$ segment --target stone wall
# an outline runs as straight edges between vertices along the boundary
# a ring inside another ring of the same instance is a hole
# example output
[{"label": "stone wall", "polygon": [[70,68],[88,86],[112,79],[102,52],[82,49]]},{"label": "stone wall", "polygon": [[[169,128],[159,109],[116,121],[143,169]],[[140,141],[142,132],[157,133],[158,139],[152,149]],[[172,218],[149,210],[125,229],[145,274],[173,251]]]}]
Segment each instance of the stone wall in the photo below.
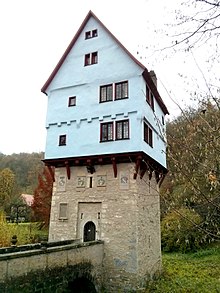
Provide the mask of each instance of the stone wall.
[{"label": "stone wall", "polygon": [[74,244],[76,243],[55,247],[43,247],[40,249],[11,253],[5,253],[0,255],[0,292],[46,292],[68,292],[68,284],[75,279],[82,277],[92,281],[96,287],[98,293],[102,287],[102,282],[103,242],[93,242],[95,243]]},{"label": "stone wall", "polygon": [[[71,178],[67,180],[65,168],[57,168],[55,176],[54,191],[52,201],[51,220],[50,225],[49,240],[59,240],[72,238],[76,238],[83,242],[83,229],[86,222],[91,221],[96,225],[96,239],[104,241],[104,258],[103,262],[105,283],[108,288],[108,292],[116,292],[120,290],[131,290],[143,287],[146,280],[159,270],[160,272],[161,264],[160,237],[160,219],[159,194],[157,185],[154,176],[150,180],[147,172],[141,180],[138,175],[137,179],[133,179],[135,163],[122,163],[117,165],[117,178],[114,177],[113,169],[112,165],[105,165],[95,166],[95,173],[91,174],[88,173],[85,166],[75,167],[71,167]],[[66,219],[60,218],[60,203],[65,203],[67,210]],[[58,184],[62,178],[64,184]]]}]

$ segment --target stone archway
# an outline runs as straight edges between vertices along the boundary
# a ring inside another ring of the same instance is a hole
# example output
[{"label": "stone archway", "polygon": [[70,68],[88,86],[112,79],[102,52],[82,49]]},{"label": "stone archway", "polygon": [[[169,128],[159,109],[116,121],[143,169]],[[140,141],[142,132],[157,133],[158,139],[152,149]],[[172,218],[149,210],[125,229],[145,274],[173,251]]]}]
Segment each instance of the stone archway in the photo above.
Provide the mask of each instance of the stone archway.
[{"label": "stone archway", "polygon": [[92,281],[85,277],[80,277],[68,283],[68,292],[87,293],[97,293],[95,286],[92,282]]},{"label": "stone archway", "polygon": [[91,221],[87,222],[84,226],[83,237],[83,241],[86,242],[90,241],[94,241],[96,237],[96,228],[95,224]]}]

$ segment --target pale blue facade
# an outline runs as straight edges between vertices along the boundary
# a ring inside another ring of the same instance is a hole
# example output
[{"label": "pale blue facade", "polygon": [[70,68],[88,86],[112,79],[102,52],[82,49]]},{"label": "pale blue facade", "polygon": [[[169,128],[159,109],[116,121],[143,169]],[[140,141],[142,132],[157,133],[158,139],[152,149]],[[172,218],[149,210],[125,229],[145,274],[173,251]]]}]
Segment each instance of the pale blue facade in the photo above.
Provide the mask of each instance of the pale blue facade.
[{"label": "pale blue facade", "polygon": [[[45,91],[48,96],[48,106],[46,123],[47,135],[45,155],[45,159],[54,159],[120,153],[138,152],[142,151],[166,168],[166,146],[163,132],[165,127],[162,122],[163,118],[166,114],[161,108],[157,100],[154,98],[154,112],[146,100],[146,82],[142,75],[144,69],[129,56],[126,52],[94,17],[90,17],[63,63]],[[129,139],[104,142],[100,142],[100,123],[129,119]],[[100,86],[123,81],[128,81],[128,98],[119,100],[100,103]],[[144,141],[144,133],[143,129],[144,121],[150,126],[153,131],[153,148]],[[98,63],[84,67],[84,55],[93,52],[98,52]],[[98,36],[90,39],[85,39],[85,32],[93,30],[97,28]],[[68,101],[71,96],[76,96],[76,106],[68,107]],[[66,135],[66,145],[60,146],[59,141],[60,135]]]}]

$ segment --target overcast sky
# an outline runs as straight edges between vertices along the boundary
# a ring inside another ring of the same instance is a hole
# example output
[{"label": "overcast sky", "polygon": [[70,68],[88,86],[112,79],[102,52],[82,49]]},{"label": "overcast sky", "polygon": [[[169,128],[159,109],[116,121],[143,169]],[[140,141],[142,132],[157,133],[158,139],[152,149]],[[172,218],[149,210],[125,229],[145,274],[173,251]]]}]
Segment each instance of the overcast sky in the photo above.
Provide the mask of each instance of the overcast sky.
[{"label": "overcast sky", "polygon": [[176,0],[159,1],[151,0],[140,0],[136,1],[118,0],[105,1],[101,0],[12,0],[0,2],[0,34],[1,38],[0,57],[1,104],[0,109],[0,152],[7,154],[25,152],[35,152],[44,151],[46,134],[45,125],[47,98],[40,90],[54,68],[89,11],[92,10],[96,15],[135,57],[140,58],[140,60],[149,70],[154,69],[158,77],[159,91],[173,117],[177,109],[169,97],[169,95],[180,104],[184,99],[184,80],[182,87],[180,83],[180,74],[187,75],[188,68],[186,55],[182,53],[176,55],[169,52],[153,51],[165,46],[169,41],[163,31],[170,30],[165,24],[173,21],[173,12],[178,5]]}]

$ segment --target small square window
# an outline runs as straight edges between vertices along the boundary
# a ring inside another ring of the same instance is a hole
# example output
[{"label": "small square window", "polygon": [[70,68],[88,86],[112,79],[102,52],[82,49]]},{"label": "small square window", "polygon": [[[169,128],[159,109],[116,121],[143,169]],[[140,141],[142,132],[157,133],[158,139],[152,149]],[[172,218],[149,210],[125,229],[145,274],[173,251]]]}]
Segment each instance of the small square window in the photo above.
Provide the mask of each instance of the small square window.
[{"label": "small square window", "polygon": [[86,66],[94,64],[97,64],[98,62],[98,52],[94,52],[90,54],[86,54],[85,56],[84,65]]},{"label": "small square window", "polygon": [[66,144],[66,135],[60,135],[59,138],[59,146],[65,146]]},{"label": "small square window", "polygon": [[73,97],[69,97],[68,105],[69,107],[76,106],[76,97],[75,96]]},{"label": "small square window", "polygon": [[85,32],[85,39],[90,39],[98,36],[98,30],[97,29],[93,29],[95,30]]}]

